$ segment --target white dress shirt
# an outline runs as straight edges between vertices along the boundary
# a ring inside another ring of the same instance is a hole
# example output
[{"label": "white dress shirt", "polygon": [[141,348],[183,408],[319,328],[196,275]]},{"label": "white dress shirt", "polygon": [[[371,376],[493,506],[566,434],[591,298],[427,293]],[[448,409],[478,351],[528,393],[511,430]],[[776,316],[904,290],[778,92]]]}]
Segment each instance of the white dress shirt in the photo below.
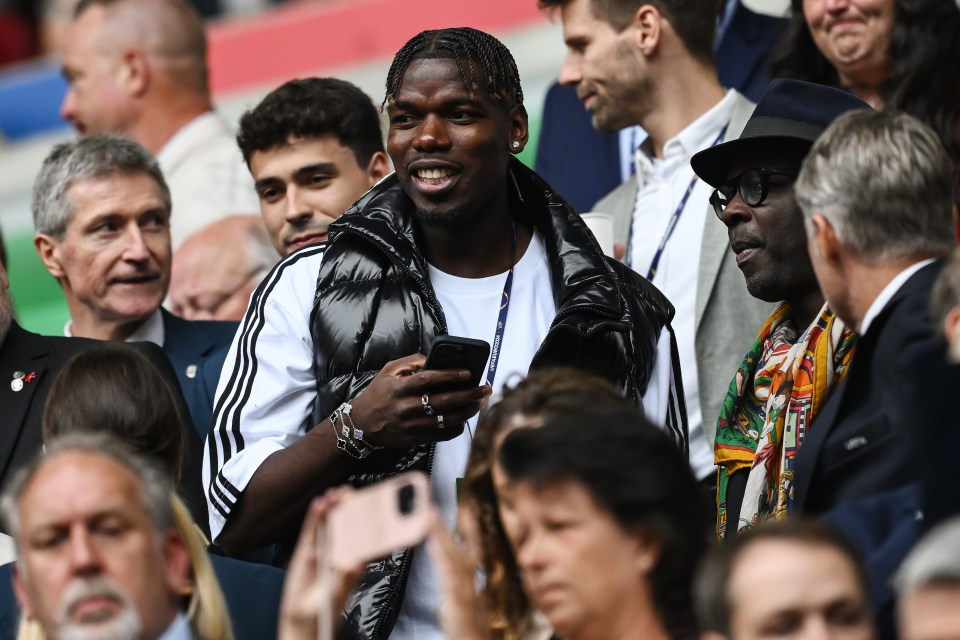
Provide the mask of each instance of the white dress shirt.
[{"label": "white dress shirt", "polygon": [[[165,336],[163,321],[161,312],[158,308],[144,323],[125,340],[125,342],[134,342],[141,341],[152,342],[158,346],[163,347]],[[74,337],[72,333],[72,320],[68,320],[64,328],[64,335],[67,337]]]},{"label": "white dress shirt", "polygon": [[906,282],[912,276],[919,270],[935,261],[935,259],[926,259],[912,265],[903,270],[894,277],[881,291],[871,304],[865,313],[858,332],[861,335],[865,335],[870,326],[875,319],[884,309],[892,298]]},{"label": "white dress shirt", "polygon": [[[665,247],[652,282],[667,296],[676,309],[673,325],[677,339],[689,425],[691,466],[698,478],[702,479],[714,472],[713,443],[707,443],[704,437],[699,395],[698,372],[695,347],[696,307],[701,245],[710,196],[713,188],[701,180],[697,180],[671,237]],[[712,145],[730,121],[735,103],[735,91],[729,90],[721,101],[665,144],[662,159],[651,156],[648,141],[641,145],[636,155],[638,190],[632,224],[631,243],[628,254],[632,268],[645,277],[668,225],[695,175],[690,165],[692,155]],[[707,416],[712,421],[717,416]]]}]

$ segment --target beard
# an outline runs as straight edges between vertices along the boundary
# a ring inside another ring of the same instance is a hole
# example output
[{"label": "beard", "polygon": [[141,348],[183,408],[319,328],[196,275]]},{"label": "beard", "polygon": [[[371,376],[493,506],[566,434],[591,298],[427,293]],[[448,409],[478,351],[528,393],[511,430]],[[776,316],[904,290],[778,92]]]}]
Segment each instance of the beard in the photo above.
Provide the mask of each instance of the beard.
[{"label": "beard", "polygon": [[[72,581],[65,592],[57,617],[58,636],[60,640],[137,640],[142,633],[143,628],[141,619],[133,604],[119,588],[110,580],[101,576],[89,578],[78,578]],[[118,602],[121,608],[119,613],[108,618],[90,618],[79,620],[71,618],[71,611],[82,600],[97,596],[106,596]]]},{"label": "beard", "polygon": [[467,204],[441,211],[428,211],[418,208],[414,208],[414,218],[422,225],[428,227],[447,230],[459,227],[473,219],[476,215],[479,208],[472,204]]},{"label": "beard", "polygon": [[610,64],[612,75],[598,87],[585,87],[598,91],[594,107],[590,114],[594,128],[603,132],[616,132],[624,128],[640,124],[642,116],[654,110],[655,106],[651,97],[653,89],[653,81],[644,68],[638,66],[633,60],[635,54],[628,43],[620,43],[614,53],[613,60]]}]

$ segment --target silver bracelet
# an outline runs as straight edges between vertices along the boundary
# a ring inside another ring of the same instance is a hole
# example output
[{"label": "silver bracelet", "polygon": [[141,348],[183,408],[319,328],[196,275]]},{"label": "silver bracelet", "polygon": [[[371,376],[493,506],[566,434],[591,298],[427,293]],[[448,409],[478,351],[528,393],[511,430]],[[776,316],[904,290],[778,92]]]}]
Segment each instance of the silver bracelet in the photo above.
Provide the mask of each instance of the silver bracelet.
[{"label": "silver bracelet", "polygon": [[[363,460],[375,450],[383,448],[372,445],[365,441],[363,431],[356,427],[351,417],[352,407],[350,403],[345,402],[338,407],[329,418],[331,422],[337,441],[337,448],[357,459]],[[338,419],[340,423],[340,429],[336,428]]]}]

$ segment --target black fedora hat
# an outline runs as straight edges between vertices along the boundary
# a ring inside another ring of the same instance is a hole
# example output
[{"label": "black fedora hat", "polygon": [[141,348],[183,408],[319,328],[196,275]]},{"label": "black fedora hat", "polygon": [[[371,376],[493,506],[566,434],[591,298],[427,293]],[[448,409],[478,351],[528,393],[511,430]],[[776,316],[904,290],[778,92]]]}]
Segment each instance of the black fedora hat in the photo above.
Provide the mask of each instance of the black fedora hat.
[{"label": "black fedora hat", "polygon": [[847,111],[872,108],[868,104],[846,91],[808,82],[788,79],[778,79],[769,84],[738,139],[729,141],[698,152],[691,159],[692,168],[702,180],[714,187],[720,186],[727,177],[730,161],[735,156],[749,155],[759,149],[787,148],[803,155],[820,135],[836,118]]}]

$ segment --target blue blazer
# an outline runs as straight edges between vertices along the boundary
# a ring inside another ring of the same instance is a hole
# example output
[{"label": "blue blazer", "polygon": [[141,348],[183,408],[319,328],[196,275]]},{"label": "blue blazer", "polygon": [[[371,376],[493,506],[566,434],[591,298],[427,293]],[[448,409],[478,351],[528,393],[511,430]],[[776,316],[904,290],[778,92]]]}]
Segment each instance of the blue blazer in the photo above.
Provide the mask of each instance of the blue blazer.
[{"label": "blue blazer", "polygon": [[733,10],[733,14],[715,43],[715,59],[719,80],[724,87],[736,89],[754,102],[758,101],[769,82],[769,62],[771,55],[779,42],[780,36],[788,20],[754,13],[742,5],[738,0]]},{"label": "blue blazer", "polygon": [[226,355],[239,323],[219,321],[187,321],[161,309],[164,329],[164,342],[163,349],[174,368],[189,409],[194,424],[202,440],[206,437],[212,413],[213,396]]},{"label": "blue blazer", "polygon": [[930,291],[942,267],[942,260],[922,268],[906,281],[859,340],[847,375],[820,410],[795,458],[795,514],[818,516],[840,505],[898,489],[919,480],[915,456],[920,439],[913,422],[914,398],[907,381],[915,369],[916,354],[927,352],[935,339],[929,308]]}]

